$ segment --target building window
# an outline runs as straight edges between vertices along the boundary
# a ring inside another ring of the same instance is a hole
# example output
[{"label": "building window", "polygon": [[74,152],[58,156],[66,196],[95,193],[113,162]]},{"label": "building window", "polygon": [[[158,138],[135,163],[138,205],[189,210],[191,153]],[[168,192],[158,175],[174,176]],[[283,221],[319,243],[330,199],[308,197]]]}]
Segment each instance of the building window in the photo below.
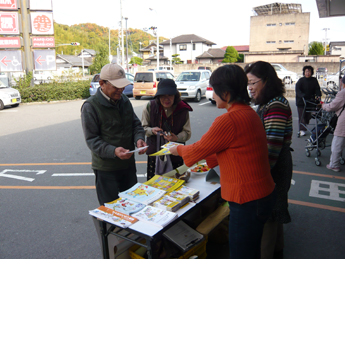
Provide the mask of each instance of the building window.
[{"label": "building window", "polygon": [[274,27],[277,25],[274,23],[270,23],[266,25],[269,27]]},{"label": "building window", "polygon": [[194,42],[192,46],[193,51],[197,50],[196,49],[196,46]]},{"label": "building window", "polygon": [[284,40],[284,43],[294,43],[294,40]]},{"label": "building window", "polygon": [[187,45],[180,45],[179,48],[180,51],[186,51],[187,49]]},{"label": "building window", "polygon": [[288,26],[289,25],[295,25],[295,22],[288,22],[284,24]]},{"label": "building window", "polygon": [[267,44],[275,44],[277,42],[275,41],[266,41]]}]

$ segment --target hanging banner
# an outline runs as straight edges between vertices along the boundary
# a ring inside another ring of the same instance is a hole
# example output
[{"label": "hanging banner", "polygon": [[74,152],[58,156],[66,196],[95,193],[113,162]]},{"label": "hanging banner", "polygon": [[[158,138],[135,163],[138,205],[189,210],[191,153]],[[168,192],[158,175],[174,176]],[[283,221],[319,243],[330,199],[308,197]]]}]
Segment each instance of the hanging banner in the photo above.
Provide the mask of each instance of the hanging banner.
[{"label": "hanging banner", "polygon": [[0,12],[0,34],[5,35],[17,35],[20,33],[19,30],[18,13],[8,12]]},{"label": "hanging banner", "polygon": [[17,0],[0,0],[0,9],[17,10],[18,8]]},{"label": "hanging banner", "polygon": [[33,12],[35,13],[30,13],[31,19],[31,30],[32,34],[37,35],[54,35],[53,14],[50,12]]},{"label": "hanging banner", "polygon": [[55,50],[47,49],[43,50],[34,50],[33,52],[34,58],[34,62],[35,70],[56,70],[56,59]]},{"label": "hanging banner", "polygon": [[32,47],[35,48],[51,48],[55,47],[55,40],[53,36],[46,36],[48,37],[41,36],[43,37],[32,37]]},{"label": "hanging banner", "polygon": [[21,48],[21,42],[20,37],[0,37],[0,48]]},{"label": "hanging banner", "polygon": [[0,71],[3,72],[16,72],[23,71],[22,62],[22,54],[21,50],[12,50],[10,51],[0,51]]},{"label": "hanging banner", "polygon": [[52,4],[52,0],[30,0],[30,2],[29,6],[30,10],[34,10],[34,11],[38,10],[42,11],[52,11],[53,9]]}]

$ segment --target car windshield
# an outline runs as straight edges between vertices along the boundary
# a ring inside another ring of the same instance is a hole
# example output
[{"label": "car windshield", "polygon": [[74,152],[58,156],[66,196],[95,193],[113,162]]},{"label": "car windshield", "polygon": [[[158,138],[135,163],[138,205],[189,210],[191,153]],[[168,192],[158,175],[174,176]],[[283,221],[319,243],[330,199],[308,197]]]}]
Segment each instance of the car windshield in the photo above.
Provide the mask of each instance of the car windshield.
[{"label": "car windshield", "polygon": [[0,88],[6,88],[9,86],[5,84],[5,81],[0,80]]},{"label": "car windshield", "polygon": [[153,82],[153,73],[137,73],[135,76],[135,77],[134,81],[137,82]]},{"label": "car windshield", "polygon": [[201,73],[195,72],[182,72],[178,77],[176,80],[179,81],[199,81],[200,79]]},{"label": "car windshield", "polygon": [[100,78],[100,75],[98,74],[96,75],[95,75],[92,81],[93,82],[99,82]]}]

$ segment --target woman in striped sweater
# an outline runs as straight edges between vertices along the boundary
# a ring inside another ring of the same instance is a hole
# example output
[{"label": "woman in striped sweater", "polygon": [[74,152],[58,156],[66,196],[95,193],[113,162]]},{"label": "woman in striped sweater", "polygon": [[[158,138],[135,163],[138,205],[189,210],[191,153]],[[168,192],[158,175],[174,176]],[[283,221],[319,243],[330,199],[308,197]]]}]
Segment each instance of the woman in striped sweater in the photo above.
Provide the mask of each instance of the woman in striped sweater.
[{"label": "woman in striped sweater", "polygon": [[263,227],[271,212],[275,198],[275,185],[270,172],[265,131],[262,126],[260,119],[248,104],[250,99],[247,90],[247,78],[242,68],[236,65],[225,65],[214,71],[210,79],[210,83],[214,90],[214,97],[218,108],[227,109],[226,113],[216,118],[212,125],[199,141],[191,145],[174,147],[170,149],[172,154],[182,156],[186,165],[191,166],[199,160],[206,158],[208,164],[211,168],[219,165],[221,190],[222,198],[228,201],[230,207],[229,232],[230,258],[260,258],[260,249]]},{"label": "woman in striped sweater", "polygon": [[290,187],[292,175],[292,158],[290,149],[292,134],[292,117],[289,103],[283,95],[286,91],[283,82],[278,77],[272,65],[266,62],[259,61],[245,67],[245,71],[248,78],[248,89],[257,106],[257,110],[266,132],[269,158],[272,176],[276,184],[277,200],[271,216],[265,225],[262,238],[261,255],[262,258],[282,258],[284,244],[283,229],[283,224],[292,222],[288,210],[288,192]]}]

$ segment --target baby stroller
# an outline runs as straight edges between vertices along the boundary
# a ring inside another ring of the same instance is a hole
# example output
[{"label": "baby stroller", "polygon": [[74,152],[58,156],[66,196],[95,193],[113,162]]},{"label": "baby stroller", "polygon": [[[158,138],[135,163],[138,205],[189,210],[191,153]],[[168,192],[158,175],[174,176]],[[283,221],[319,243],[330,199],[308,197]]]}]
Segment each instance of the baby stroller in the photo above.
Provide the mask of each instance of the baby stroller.
[{"label": "baby stroller", "polygon": [[[309,129],[308,125],[304,124],[304,122],[308,124],[311,119],[315,118],[316,114],[320,111],[321,107],[321,104],[318,98],[313,99],[309,100],[302,98],[304,104],[303,111],[301,119],[298,124],[298,128],[300,128],[300,126],[303,126],[305,131],[311,134],[311,130]],[[300,137],[300,131],[299,130],[296,137]]]}]

